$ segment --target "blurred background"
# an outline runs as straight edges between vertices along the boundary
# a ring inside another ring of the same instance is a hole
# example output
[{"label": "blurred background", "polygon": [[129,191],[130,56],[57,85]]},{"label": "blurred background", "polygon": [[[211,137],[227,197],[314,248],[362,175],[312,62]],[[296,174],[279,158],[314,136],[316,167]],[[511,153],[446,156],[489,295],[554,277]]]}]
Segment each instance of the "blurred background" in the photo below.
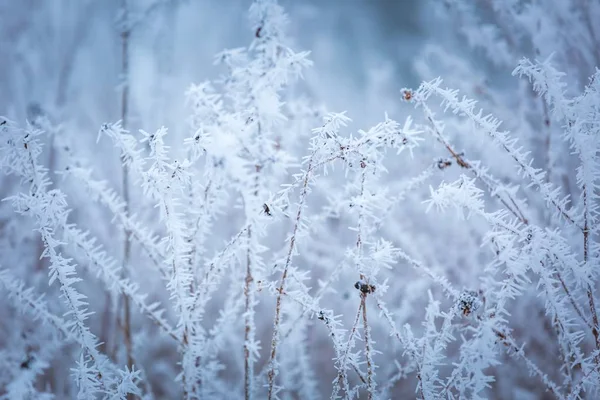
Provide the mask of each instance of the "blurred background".
[{"label": "blurred background", "polygon": [[[44,1],[40,0],[1,0],[0,5],[0,58],[0,108],[7,117],[22,121],[36,104],[42,106],[46,112],[59,115],[61,120],[72,119],[82,128],[86,127],[93,132],[100,123],[119,119],[118,89],[121,67],[121,43],[118,24],[118,11],[122,0],[91,1],[69,0]],[[310,49],[314,67],[306,75],[307,89],[314,99],[337,111],[348,110],[357,123],[374,122],[386,107],[392,108],[401,87],[415,85],[420,81],[413,67],[416,53],[431,33],[432,24],[426,23],[428,2],[405,0],[367,0],[299,1],[282,0],[282,4],[289,15],[289,33],[296,50]],[[140,16],[130,40],[131,125],[154,129],[164,124],[172,130],[179,129],[186,116],[183,95],[190,83],[215,78],[219,69],[213,65],[214,55],[226,48],[247,46],[253,35],[247,20],[248,0],[159,1],[129,0],[132,16]]]}]

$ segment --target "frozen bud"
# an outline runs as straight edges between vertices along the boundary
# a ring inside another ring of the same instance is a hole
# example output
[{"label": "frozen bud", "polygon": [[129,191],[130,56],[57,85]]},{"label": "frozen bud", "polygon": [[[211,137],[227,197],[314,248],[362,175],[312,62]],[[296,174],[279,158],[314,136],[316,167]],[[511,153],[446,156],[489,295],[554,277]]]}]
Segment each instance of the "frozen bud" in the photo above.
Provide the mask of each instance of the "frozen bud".
[{"label": "frozen bud", "polygon": [[362,280],[360,280],[355,283],[354,287],[360,291],[364,294],[369,294],[374,292],[376,287],[367,283]]},{"label": "frozen bud", "polygon": [[451,166],[452,164],[452,162],[448,160],[444,159],[438,159],[437,161],[437,165],[438,169],[442,170],[447,168]]},{"label": "frozen bud", "polygon": [[269,215],[267,216],[272,216],[271,210],[269,206],[265,203],[263,205],[263,210],[264,214]]},{"label": "frozen bud", "polygon": [[330,318],[329,316],[326,312],[322,311],[319,311],[317,315],[317,317],[318,319],[323,321],[327,324],[331,323],[330,322]]},{"label": "frozen bud", "polygon": [[457,306],[464,316],[469,316],[474,312],[481,306],[481,302],[477,295],[476,291],[463,291],[459,296]]}]

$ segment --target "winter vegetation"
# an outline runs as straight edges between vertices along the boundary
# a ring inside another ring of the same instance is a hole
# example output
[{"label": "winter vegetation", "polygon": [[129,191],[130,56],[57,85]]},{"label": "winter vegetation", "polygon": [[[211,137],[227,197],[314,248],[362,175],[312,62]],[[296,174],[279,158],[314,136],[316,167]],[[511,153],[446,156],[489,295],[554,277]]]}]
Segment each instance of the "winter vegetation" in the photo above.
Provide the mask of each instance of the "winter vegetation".
[{"label": "winter vegetation", "polygon": [[[299,50],[288,33],[293,23],[277,0],[258,0],[241,4],[247,12],[246,45],[216,52],[217,77],[186,84],[177,113],[161,98],[176,83],[135,76],[136,39],[152,24],[171,27],[156,37],[167,38],[179,14],[188,12],[197,0],[116,0],[109,2],[113,47],[97,50],[118,61],[96,69],[82,88],[69,83],[91,51],[86,41],[99,31],[87,23],[96,2],[83,0],[68,16],[47,1],[31,13],[10,1],[0,2],[0,53],[6,65],[0,73],[0,170],[0,399],[480,399],[594,399],[600,397],[600,31],[600,2],[589,0],[449,0],[424,3],[424,24],[437,24],[437,30],[408,56],[418,82],[389,79],[394,98],[374,115],[356,115],[329,108],[303,78],[308,73],[318,76],[320,67],[309,51]],[[179,53],[158,40],[158,75],[168,76]],[[115,84],[101,97],[77,104],[68,98],[97,87],[114,71]],[[36,40],[48,40],[52,26],[58,26],[59,55],[34,46]],[[35,99],[27,96],[41,80],[55,87]],[[139,93],[145,84],[154,95],[142,106]],[[96,126],[92,122],[98,114],[112,116]],[[210,51],[197,37],[194,51]],[[111,112],[101,114],[94,106],[101,103]],[[353,121],[378,120],[361,128]],[[62,18],[79,22],[61,25]]]}]

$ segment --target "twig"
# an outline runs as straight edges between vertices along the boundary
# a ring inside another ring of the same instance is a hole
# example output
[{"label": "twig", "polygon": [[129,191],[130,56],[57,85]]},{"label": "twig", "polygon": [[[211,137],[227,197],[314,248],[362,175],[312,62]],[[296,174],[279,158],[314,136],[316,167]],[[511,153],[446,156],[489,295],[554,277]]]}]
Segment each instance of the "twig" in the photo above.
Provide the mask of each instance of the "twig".
[{"label": "twig", "polygon": [[288,272],[291,262],[295,246],[296,238],[301,222],[302,213],[308,193],[308,187],[315,151],[311,156],[308,164],[307,169],[304,175],[302,190],[299,203],[292,235],[290,241],[287,257],[280,282],[276,302],[276,306],[274,322],[274,328],[271,346],[270,358],[269,362],[270,366],[268,374],[268,400],[272,399],[276,369],[276,359],[280,333],[281,305],[283,293]]},{"label": "twig", "polygon": [[374,396],[374,384],[373,380],[374,372],[374,365],[371,352],[371,341],[370,328],[368,324],[367,313],[366,301],[367,293],[361,293],[361,299],[363,322],[364,335],[365,347],[365,356],[367,363],[367,385],[368,399],[372,400]]}]

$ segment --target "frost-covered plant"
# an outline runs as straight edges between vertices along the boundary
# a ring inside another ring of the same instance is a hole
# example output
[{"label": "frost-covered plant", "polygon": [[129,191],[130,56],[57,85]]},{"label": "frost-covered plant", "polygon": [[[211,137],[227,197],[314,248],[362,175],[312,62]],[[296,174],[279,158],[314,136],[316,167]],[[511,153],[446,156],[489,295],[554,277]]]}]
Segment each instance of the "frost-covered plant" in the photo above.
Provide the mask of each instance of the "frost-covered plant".
[{"label": "frost-covered plant", "polygon": [[[328,112],[293,94],[292,88],[310,63],[307,52],[294,52],[286,35],[287,16],[274,0],[256,0],[250,9],[252,43],[247,47],[220,52],[215,58],[223,73],[218,79],[190,86],[185,96],[191,113],[188,132],[183,140],[163,127],[151,132],[128,130],[126,87],[121,93],[122,121],[101,125],[97,146],[111,142],[120,159],[126,181],[98,179],[104,166],[84,158],[73,134],[41,117],[22,127],[6,118],[0,119],[0,168],[19,181],[5,199],[14,210],[2,216],[2,238],[0,276],[1,316],[17,320],[0,338],[0,398],[182,398],[186,399],[401,398],[539,398],[547,395],[561,399],[595,398],[600,392],[600,334],[598,314],[600,171],[600,74],[589,51],[576,50],[577,63],[558,56],[539,63],[523,57],[512,74],[525,77],[542,100],[507,102],[507,92],[493,87],[480,88],[481,103],[444,86],[441,78],[425,81],[416,89],[402,89],[397,96],[415,107],[402,124],[386,113],[377,125],[354,133],[345,112]],[[446,1],[476,47],[493,39],[494,47],[485,47],[498,69],[511,64],[511,57],[534,48],[540,55],[548,44],[530,24],[539,2],[486,2],[493,14],[483,14],[467,2]],[[583,23],[576,34],[595,44],[595,27],[585,27],[586,16],[572,10],[599,13],[596,5],[583,2],[580,8],[565,8],[564,20]],[[54,136],[51,145],[57,161],[50,172],[41,158],[44,131]],[[48,264],[41,264],[23,254],[38,238]],[[529,152],[540,126],[553,144]],[[546,37],[559,38],[557,50],[569,47],[575,38],[545,30]],[[502,126],[499,118],[510,116],[515,104],[528,106]],[[593,73],[585,88],[577,85],[580,73]],[[484,33],[475,39],[468,30],[481,25]],[[474,67],[461,62],[455,76]],[[63,364],[69,365],[70,383],[65,383]],[[572,155],[553,154],[566,147]],[[442,52],[428,46],[425,55]],[[118,238],[104,241],[103,231]],[[479,17],[491,18],[482,26]]]}]

